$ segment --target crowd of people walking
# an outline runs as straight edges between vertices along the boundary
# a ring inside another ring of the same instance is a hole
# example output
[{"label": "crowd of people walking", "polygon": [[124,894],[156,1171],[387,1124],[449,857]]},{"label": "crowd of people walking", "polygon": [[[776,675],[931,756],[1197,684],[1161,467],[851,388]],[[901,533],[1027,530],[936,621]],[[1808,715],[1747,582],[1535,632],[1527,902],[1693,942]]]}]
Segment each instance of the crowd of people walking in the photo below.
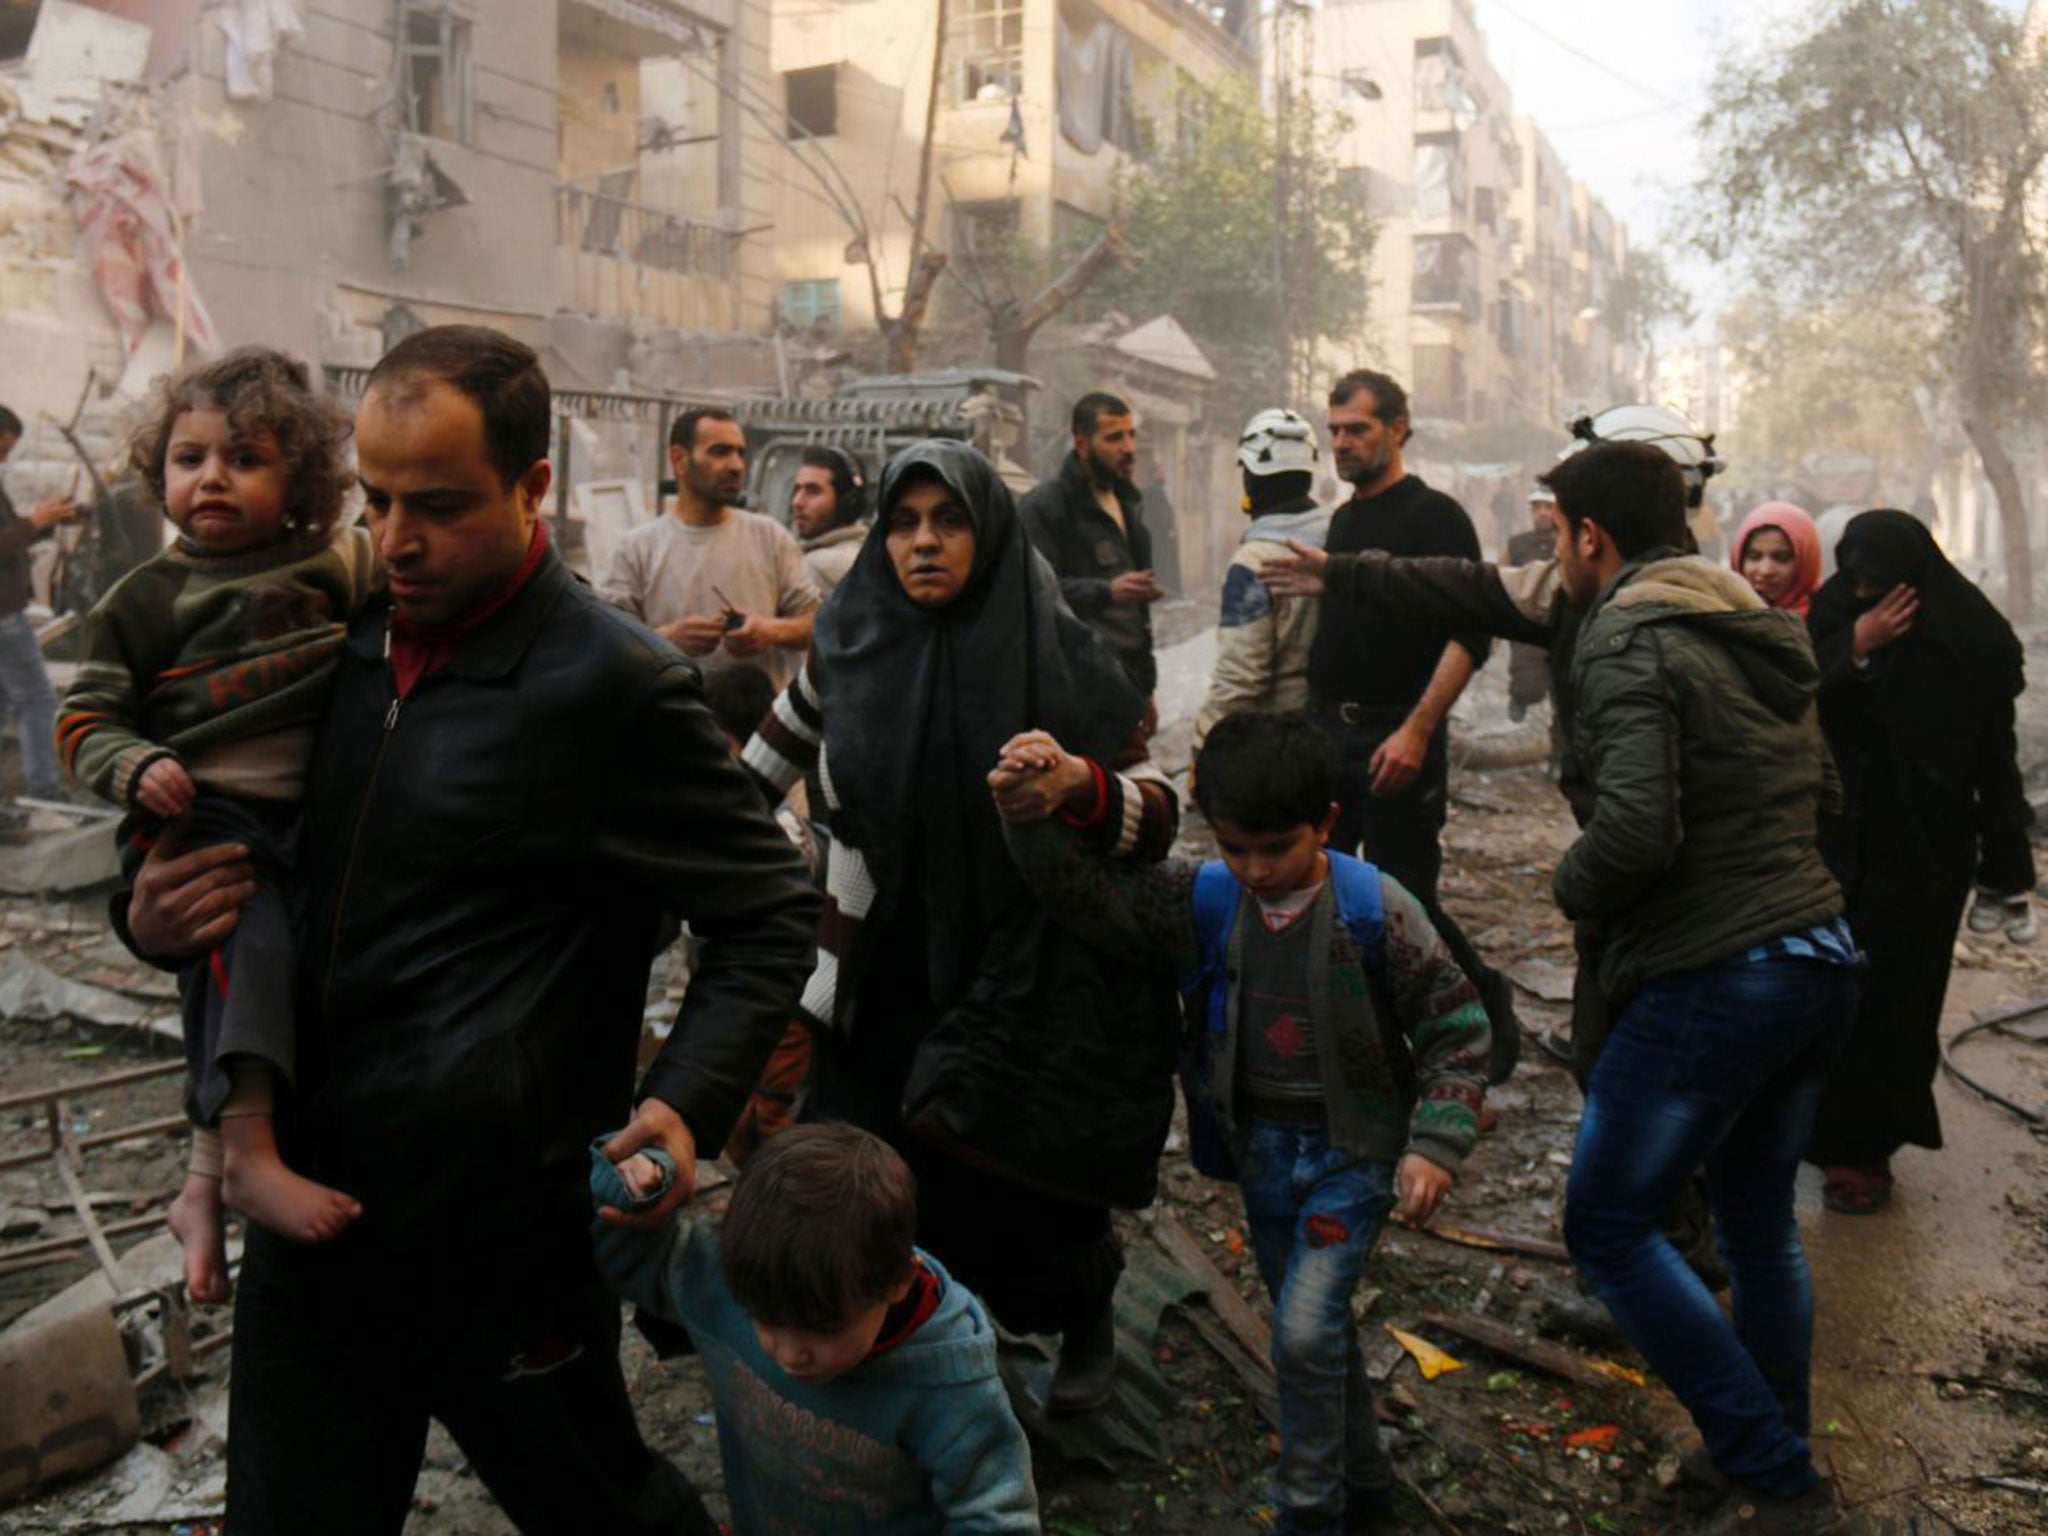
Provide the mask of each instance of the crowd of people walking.
[{"label": "crowd of people walking", "polygon": [[[1514,707],[1552,700],[1558,779],[1580,829],[1553,882],[1579,947],[1571,1048],[1585,1100],[1568,1186],[1564,1238],[1589,1287],[1692,1416],[1726,1499],[1699,1530],[1797,1535],[1848,1528],[1808,1445],[1813,1292],[1792,1203],[1801,1161],[1822,1166],[1831,1211],[1880,1209],[1900,1146],[1937,1147],[1936,1034],[1957,927],[2031,940],[2034,866],[2014,735],[2023,647],[1916,518],[1878,509],[1849,522],[1827,579],[1814,522],[1787,502],[1757,507],[1718,564],[1696,554],[1688,520],[1716,466],[1706,440],[1624,411],[1592,419],[1529,495],[1533,526],[1491,565],[1462,506],[1406,466],[1413,421],[1398,381],[1363,370],[1334,381],[1324,425],[1347,501],[1318,506],[1319,426],[1279,405],[1248,422],[1237,452],[1247,525],[1221,583],[1218,658],[1187,785],[1218,856],[1175,860],[1184,786],[1153,761],[1155,531],[1135,483],[1142,423],[1114,394],[1080,398],[1063,467],[1020,502],[972,446],[932,439],[870,467],[835,446],[804,451],[785,521],[744,507],[749,445],[729,412],[686,411],[669,437],[676,499],[584,583],[549,541],[550,388],[532,351],[495,330],[437,326],[402,340],[373,370],[351,425],[289,357],[249,347],[168,380],[134,453],[176,536],[96,607],[57,720],[0,656],[35,794],[55,761],[125,812],[116,931],[140,957],[180,969],[195,1157],[174,1217],[195,1299],[236,1299],[227,1520],[236,1534],[398,1531],[433,1418],[525,1531],[712,1532],[699,1492],[637,1428],[619,1363],[619,1296],[705,1362],[736,1532],[1037,1532],[1032,1460],[999,1364],[1008,1336],[1058,1336],[1043,1412],[1094,1413],[1117,1384],[1115,1213],[1152,1202],[1180,1088],[1196,1170],[1237,1184],[1272,1313],[1280,1424],[1271,1518],[1283,1536],[1394,1529],[1395,1494],[1351,1305],[1386,1222],[1428,1223],[1474,1149],[1521,1042],[1510,988],[1441,906],[1450,711],[1498,638],[1516,646]],[[681,923],[695,949],[683,1004],[651,1061],[636,1060],[650,959]],[[722,1223],[691,1213],[698,1160],[727,1147],[744,1168]],[[63,502],[18,517],[0,497],[0,589]],[[249,1223],[240,1274],[229,1275],[223,1206]]]}]

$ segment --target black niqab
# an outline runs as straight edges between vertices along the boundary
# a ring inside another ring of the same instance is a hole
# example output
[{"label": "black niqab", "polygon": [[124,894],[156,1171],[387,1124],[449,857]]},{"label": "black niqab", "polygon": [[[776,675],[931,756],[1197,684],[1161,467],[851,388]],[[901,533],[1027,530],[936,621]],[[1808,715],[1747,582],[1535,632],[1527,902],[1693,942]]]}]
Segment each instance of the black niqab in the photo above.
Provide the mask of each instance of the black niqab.
[{"label": "black niqab", "polygon": [[[960,997],[987,951],[1003,937],[1033,947],[1036,907],[1010,860],[986,780],[1004,743],[1022,730],[1044,728],[1070,751],[1107,763],[1131,740],[1145,703],[1099,638],[1062,604],[1053,570],[1029,545],[1008,489],[985,458],[963,442],[930,439],[899,452],[882,474],[878,516],[846,578],[822,607],[813,633],[826,738],[825,765],[837,804],[833,832],[861,852],[885,901],[915,878],[928,924],[932,998],[942,1009]],[[907,484],[926,476],[943,483],[974,523],[974,565],[961,595],[940,608],[919,605],[905,593],[886,547],[889,514]]]},{"label": "black niqab", "polygon": [[[1902,751],[1950,787],[1974,785],[1979,734],[1989,706],[2017,697],[2024,688],[2024,650],[2009,623],[1984,594],[1949,562],[1926,526],[1904,511],[1879,508],[1850,520],[1837,548],[1838,572],[1815,593],[1809,619],[1816,647],[1854,627],[1856,620],[1901,582],[1914,588],[1920,602],[1911,631],[1873,655],[1866,684],[1873,713]],[[1858,575],[1878,589],[1876,595],[1859,599],[1853,585]]]}]

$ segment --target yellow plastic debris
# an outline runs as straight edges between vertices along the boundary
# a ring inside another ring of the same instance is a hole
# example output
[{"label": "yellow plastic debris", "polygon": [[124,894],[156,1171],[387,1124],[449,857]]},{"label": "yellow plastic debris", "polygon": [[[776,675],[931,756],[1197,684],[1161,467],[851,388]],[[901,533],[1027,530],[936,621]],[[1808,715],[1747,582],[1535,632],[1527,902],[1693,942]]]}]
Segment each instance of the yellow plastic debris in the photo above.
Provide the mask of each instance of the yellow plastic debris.
[{"label": "yellow plastic debris", "polygon": [[1433,1380],[1444,1374],[1464,1368],[1463,1363],[1427,1341],[1390,1325],[1386,1325],[1386,1330],[1416,1363],[1425,1380]]},{"label": "yellow plastic debris", "polygon": [[1642,1373],[1610,1361],[1600,1360],[1593,1362],[1595,1369],[1614,1379],[1640,1388],[1647,1386],[1647,1377]]}]

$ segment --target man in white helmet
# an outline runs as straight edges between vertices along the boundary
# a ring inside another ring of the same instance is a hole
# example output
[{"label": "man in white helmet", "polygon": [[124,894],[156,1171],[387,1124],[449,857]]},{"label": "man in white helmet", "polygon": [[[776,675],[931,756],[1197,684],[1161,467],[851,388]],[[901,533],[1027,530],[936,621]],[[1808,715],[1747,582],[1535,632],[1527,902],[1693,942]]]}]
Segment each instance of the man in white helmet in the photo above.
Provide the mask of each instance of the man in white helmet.
[{"label": "man in white helmet", "polygon": [[1251,520],[1225,573],[1221,598],[1216,660],[1208,695],[1196,718],[1196,750],[1215,723],[1226,715],[1246,710],[1301,711],[1309,705],[1308,664],[1317,624],[1318,602],[1307,598],[1274,598],[1258,576],[1266,561],[1286,555],[1289,540],[1321,549],[1329,527],[1330,513],[1316,505],[1312,489],[1321,458],[1313,426],[1296,411],[1271,407],[1252,416],[1241,435],[1237,455],[1243,486],[1242,508]]}]

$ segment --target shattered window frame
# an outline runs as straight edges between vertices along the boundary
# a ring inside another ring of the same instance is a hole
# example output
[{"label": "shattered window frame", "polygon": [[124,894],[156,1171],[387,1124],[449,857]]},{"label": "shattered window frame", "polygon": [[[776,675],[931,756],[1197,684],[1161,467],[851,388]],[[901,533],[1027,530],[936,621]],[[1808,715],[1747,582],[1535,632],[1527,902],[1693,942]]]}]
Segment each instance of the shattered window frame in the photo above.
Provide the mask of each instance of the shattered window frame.
[{"label": "shattered window frame", "polygon": [[982,91],[994,84],[1005,99],[1021,91],[1023,75],[1025,0],[962,0],[952,27],[951,52],[960,60],[955,77],[958,102],[971,103],[980,100]]},{"label": "shattered window frame", "polygon": [[[450,4],[423,2],[406,4],[401,15],[401,104],[406,130],[427,138],[460,145],[471,144],[474,124],[474,21]],[[434,32],[430,40],[422,37],[423,24]]]}]

